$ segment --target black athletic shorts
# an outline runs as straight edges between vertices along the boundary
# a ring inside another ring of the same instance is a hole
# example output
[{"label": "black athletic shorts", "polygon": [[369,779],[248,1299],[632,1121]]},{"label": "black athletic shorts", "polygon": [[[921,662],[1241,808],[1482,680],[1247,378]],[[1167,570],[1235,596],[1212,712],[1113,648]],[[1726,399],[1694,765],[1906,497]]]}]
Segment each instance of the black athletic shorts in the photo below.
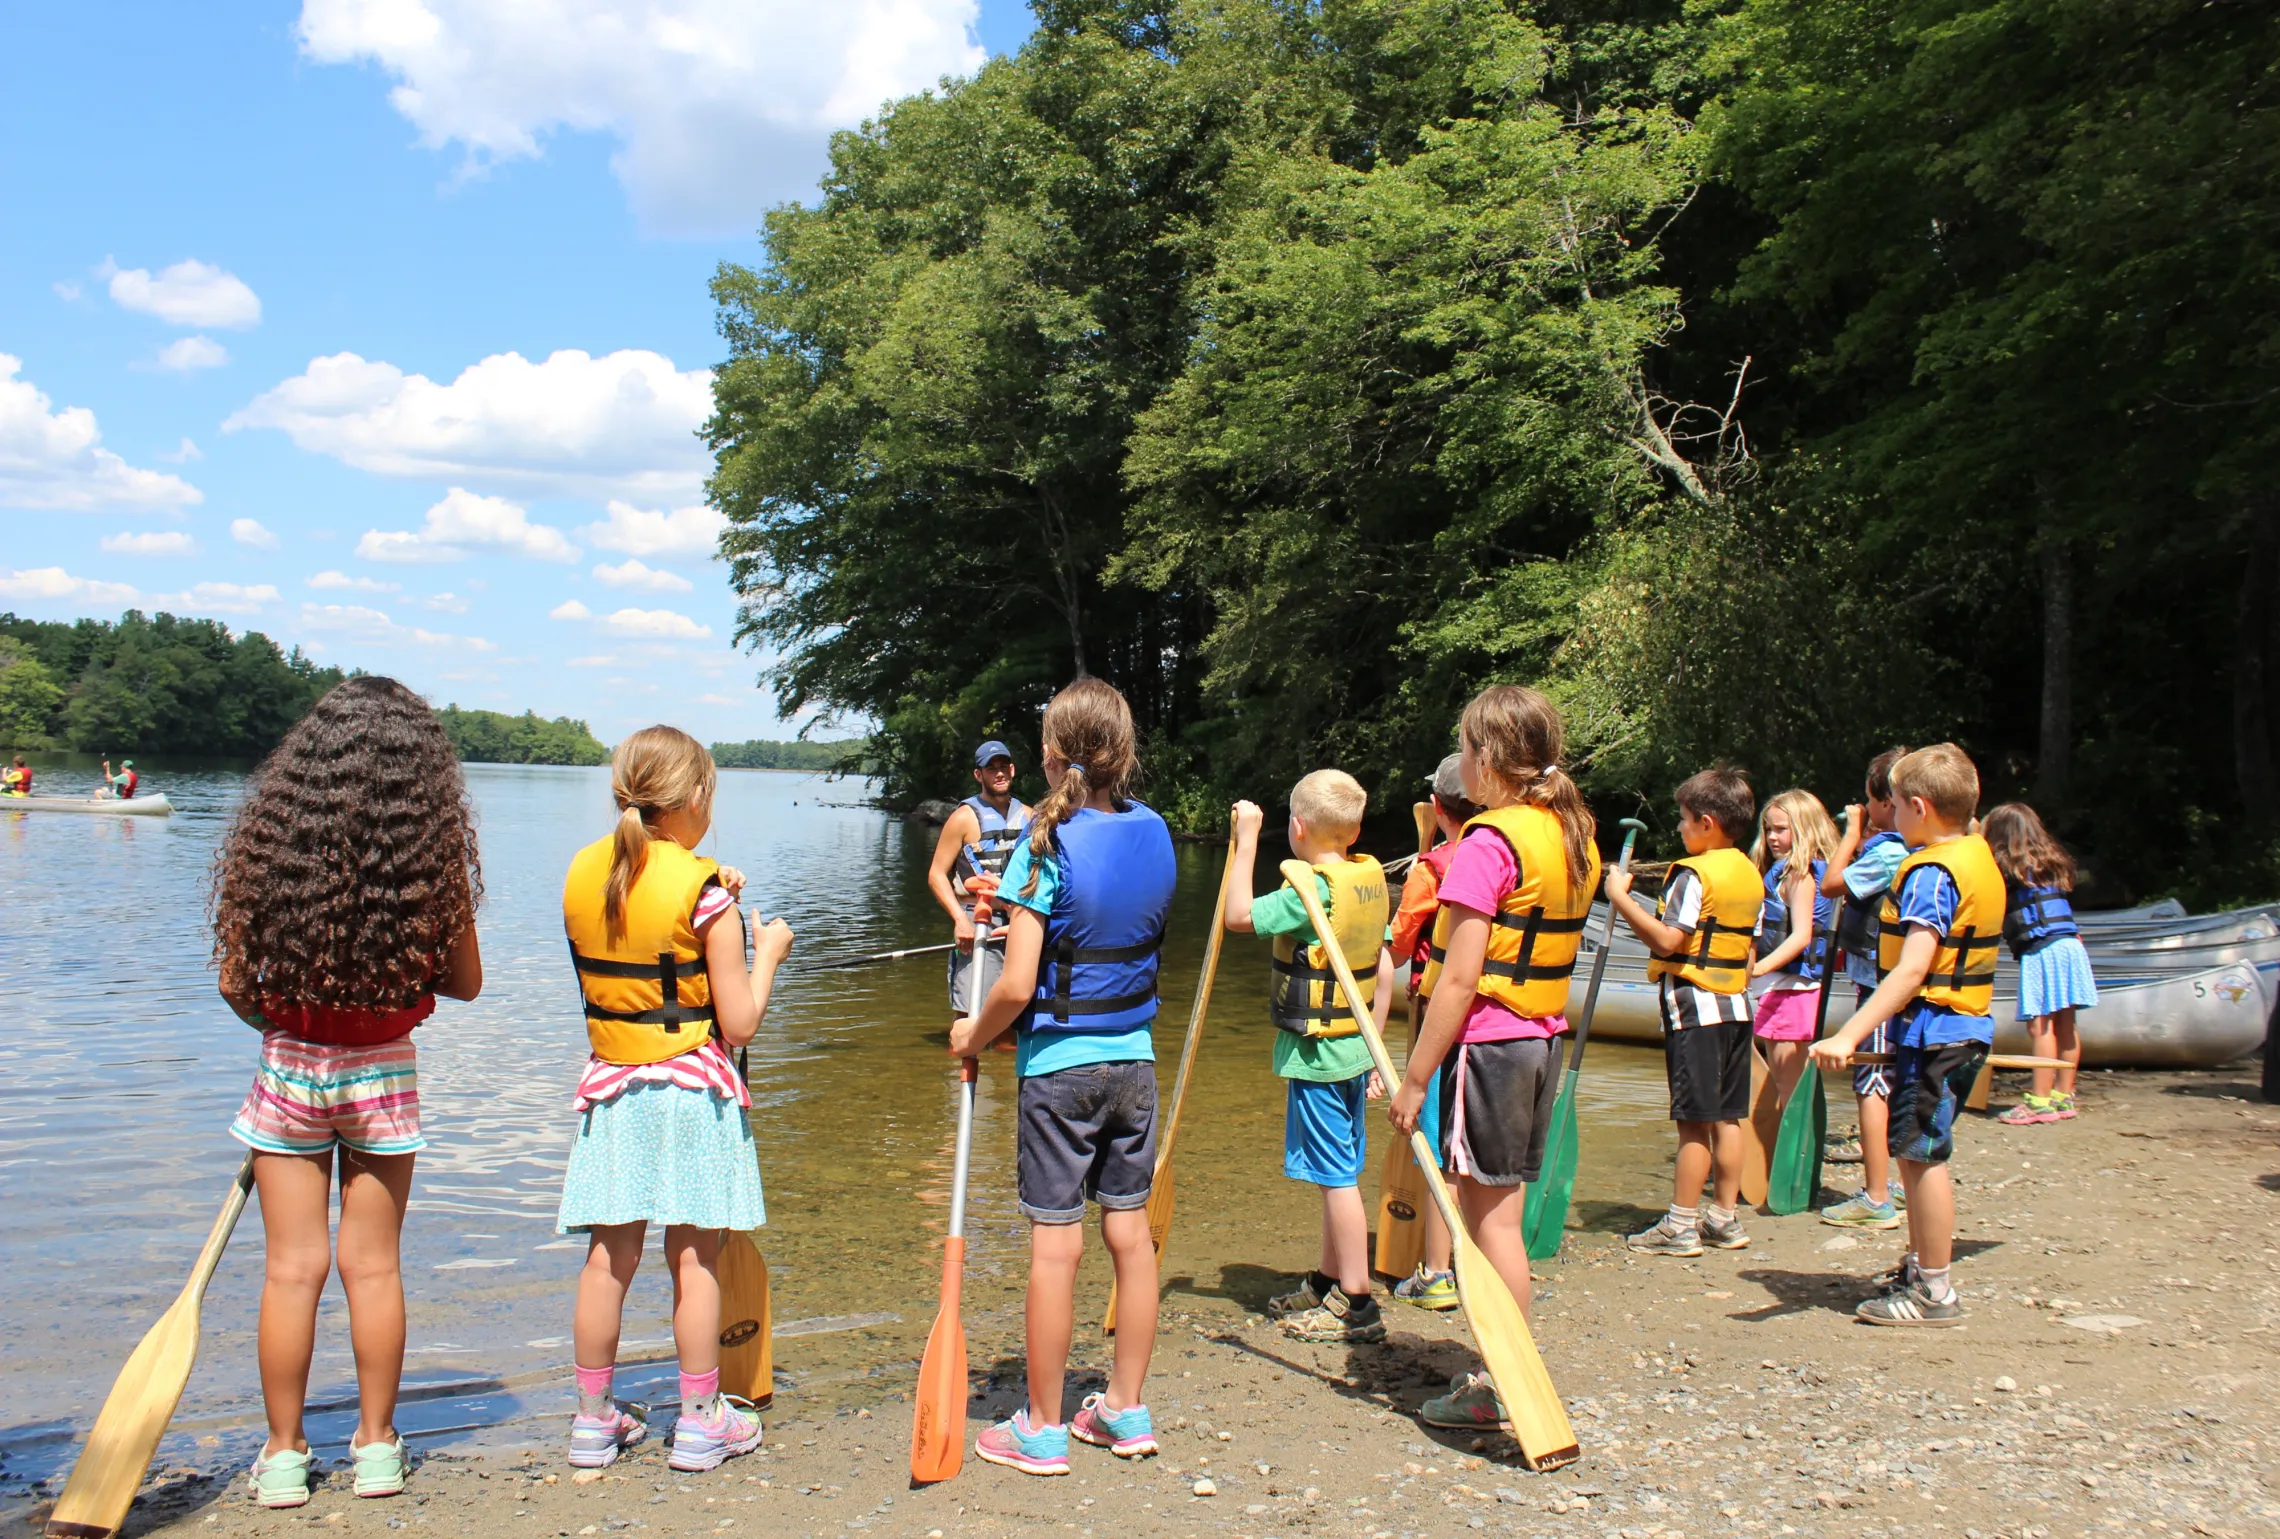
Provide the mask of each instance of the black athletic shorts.
[{"label": "black athletic shorts", "polygon": [[1083,1065],[1021,1079],[1018,1095],[1017,1184],[1020,1209],[1034,1221],[1051,1224],[1081,1222],[1088,1198],[1107,1210],[1144,1208],[1150,1196],[1155,1159],[1157,1086],[1153,1061],[1126,1061]]},{"label": "black athletic shorts", "polygon": [[1990,1050],[1986,1044],[1966,1042],[1919,1049],[1903,1047],[1894,1052],[1887,1149],[1893,1158],[1924,1164],[1945,1163],[1953,1154],[1953,1126],[1956,1114],[1972,1090]]},{"label": "black athletic shorts", "polygon": [[1538,1180],[1557,1092],[1565,1037],[1455,1044],[1443,1060],[1439,1073],[1440,1130],[1437,1142],[1445,1172],[1465,1175],[1484,1186],[1515,1187]]},{"label": "black athletic shorts", "polygon": [[1671,1120],[1678,1122],[1740,1121],[1748,1116],[1750,1108],[1752,1025],[1747,1021],[1724,1021],[1665,1030],[1664,1041]]}]

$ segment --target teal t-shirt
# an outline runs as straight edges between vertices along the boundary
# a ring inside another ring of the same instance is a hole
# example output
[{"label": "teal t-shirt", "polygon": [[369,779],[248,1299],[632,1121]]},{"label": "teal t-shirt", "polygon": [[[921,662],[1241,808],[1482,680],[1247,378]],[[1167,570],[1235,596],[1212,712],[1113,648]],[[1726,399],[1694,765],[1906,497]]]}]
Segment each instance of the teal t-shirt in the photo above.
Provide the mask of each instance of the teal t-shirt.
[{"label": "teal t-shirt", "polygon": [[[1123,1031],[1105,1032],[1032,1031],[1025,1023],[1016,1028],[1016,1074],[1021,1077],[1034,1077],[1095,1063],[1153,1061],[1152,1020]],[[1042,862],[1033,861],[1030,843],[1025,838],[1017,845],[1005,869],[998,893],[998,902],[1018,905],[1048,919],[1063,878],[1063,863],[1057,854]],[[1037,875],[1034,890],[1023,894],[1033,872]]]},{"label": "teal t-shirt", "polygon": [[[1313,1038],[1277,1028],[1273,1034],[1273,1069],[1278,1076],[1289,1079],[1338,1084],[1366,1074],[1374,1067],[1367,1044],[1360,1035],[1334,1038]],[[1299,894],[1286,883],[1272,893],[1254,900],[1250,911],[1255,932],[1263,937],[1294,936],[1301,947],[1313,944],[1317,937]],[[1332,896],[1329,881],[1316,873],[1317,894],[1326,915],[1331,912]],[[1363,960],[1348,957],[1349,966],[1374,964],[1376,957]]]}]

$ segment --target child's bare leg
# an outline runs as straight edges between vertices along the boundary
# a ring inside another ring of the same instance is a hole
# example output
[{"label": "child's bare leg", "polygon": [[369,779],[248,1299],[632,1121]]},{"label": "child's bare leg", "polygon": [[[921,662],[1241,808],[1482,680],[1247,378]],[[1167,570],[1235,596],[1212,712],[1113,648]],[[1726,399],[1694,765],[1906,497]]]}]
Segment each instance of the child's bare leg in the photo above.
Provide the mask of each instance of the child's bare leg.
[{"label": "child's bare leg", "polygon": [[[2032,1018],[2027,1025],[2030,1052],[2033,1056],[2047,1058],[2056,1057],[2057,1031],[2054,1017],[2049,1014]],[[2038,1067],[2032,1071],[2031,1094],[2047,1099],[2057,1084],[2057,1071]]]},{"label": "child's bare leg", "polygon": [[1441,1216],[1438,1205],[1428,1200],[1424,1205],[1423,1221],[1425,1225],[1422,1260],[1426,1270],[1437,1273],[1450,1271],[1452,1267],[1453,1242],[1445,1221]]},{"label": "child's bare leg", "polygon": [[[1114,1266],[1117,1289],[1117,1325],[1113,1363],[1105,1402],[1111,1410],[1123,1410],[1144,1403],[1144,1383],[1155,1339],[1159,1297],[1157,1260],[1144,1209],[1103,1211],[1102,1232]],[[1036,1425],[1036,1360],[1032,1356],[1032,1423]],[[1066,1318],[1073,1320],[1073,1295]],[[1061,1347],[1065,1357],[1068,1337],[1064,1334]],[[1081,1244],[1081,1226],[1071,1224],[1070,1229],[1078,1232]],[[1053,1398],[1058,1405],[1059,1392],[1057,1379]]]},{"label": "child's bare leg", "polygon": [[2069,1067],[2055,1072],[2057,1092],[2070,1096],[2074,1093],[2078,1069],[2082,1056],[2082,1047],[2076,1027],[2076,1010],[2071,1006],[2057,1012],[2052,1018],[2056,1051],[2051,1055],[2065,1060]]},{"label": "child's bare leg", "polygon": [[1862,1149],[1862,1187],[1872,1201],[1885,1203],[1892,1172],[1888,1141],[1889,1127],[1889,1099],[1882,1095],[1871,1094],[1858,1097],[1859,1133]]},{"label": "child's bare leg", "polygon": [[1680,1121],[1678,1125],[1679,1145],[1674,1172],[1672,1207],[1692,1210],[1698,1207],[1705,1182],[1711,1178],[1713,1166],[1712,1123]]},{"label": "child's bare leg", "polygon": [[1770,1077],[1774,1085],[1777,1106],[1786,1107],[1806,1068],[1808,1044],[1802,1041],[1774,1040],[1765,1042]]},{"label": "child's bare leg", "polygon": [[333,1158],[328,1151],[311,1155],[256,1153],[254,1169],[265,1236],[265,1267],[257,1336],[259,1365],[269,1432],[263,1454],[307,1449],[303,1418],[319,1295],[331,1268],[329,1201]]},{"label": "child's bare leg", "polygon": [[[1025,1313],[1029,1424],[1034,1428],[1061,1424],[1064,1373],[1074,1326],[1074,1284],[1083,1248],[1082,1223],[1048,1224],[1031,1221],[1031,1267]],[[1123,1335],[1127,1310],[1139,1302],[1123,1295],[1120,1276],[1119,1337]],[[1147,1289],[1149,1316],[1152,1330],[1156,1292],[1152,1280]],[[1140,1228],[1146,1234],[1144,1210],[1140,1210]]]},{"label": "child's bare leg", "polygon": [[1368,1222],[1358,1186],[1322,1187],[1324,1228],[1323,1273],[1338,1279],[1342,1291],[1358,1300],[1369,1292]]},{"label": "child's bare leg", "polygon": [[1487,1186],[1461,1174],[1457,1179],[1456,1194],[1470,1234],[1510,1290],[1525,1317],[1531,1308],[1532,1281],[1523,1226],[1524,1187]]},{"label": "child's bare leg", "polygon": [[1719,1209],[1735,1210],[1741,1202],[1740,1184],[1744,1145],[1740,1122],[1736,1120],[1722,1120],[1708,1125],[1711,1137],[1713,1197]]},{"label": "child's bare leg", "polygon": [[1909,1200],[1908,1224],[1910,1237],[1920,1268],[1939,1271],[1950,1267],[1953,1251],[1954,1201],[1951,1181],[1946,1164],[1924,1164],[1903,1159],[1899,1162],[1903,1188]]},{"label": "child's bare leg", "polygon": [[664,1250],[674,1296],[673,1325],[679,1369],[683,1374],[700,1375],[715,1371],[719,1367],[720,1295],[716,1266],[724,1231],[671,1224],[665,1231]]},{"label": "child's bare leg", "polygon": [[360,1418],[352,1443],[359,1447],[388,1440],[394,1435],[392,1420],[402,1376],[406,1329],[400,1254],[400,1237],[416,1154],[377,1155],[355,1152],[343,1145],[339,1161],[341,1202],[337,1262],[349,1310],[352,1348],[357,1369]]},{"label": "child's bare leg", "polygon": [[624,1299],[639,1266],[646,1226],[638,1221],[624,1225],[595,1226],[589,1230],[589,1252],[579,1274],[573,1324],[573,1352],[575,1364],[589,1368],[605,1368],[615,1364],[620,1340]]}]

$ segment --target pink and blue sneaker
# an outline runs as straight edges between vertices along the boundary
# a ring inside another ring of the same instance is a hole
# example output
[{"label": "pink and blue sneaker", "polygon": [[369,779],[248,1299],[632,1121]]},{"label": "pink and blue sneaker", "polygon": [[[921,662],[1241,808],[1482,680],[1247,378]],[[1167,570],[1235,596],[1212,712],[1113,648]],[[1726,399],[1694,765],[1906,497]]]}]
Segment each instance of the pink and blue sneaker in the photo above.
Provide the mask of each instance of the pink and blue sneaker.
[{"label": "pink and blue sneaker", "polygon": [[1096,1393],[1087,1397],[1069,1426],[1069,1433],[1083,1442],[1108,1449],[1118,1457],[1127,1458],[1156,1454],[1158,1450],[1149,1410],[1143,1405],[1117,1410],[1106,1407],[1103,1394]]},{"label": "pink and blue sneaker", "polygon": [[975,1450],[979,1458],[1033,1475],[1066,1475],[1070,1468],[1068,1457],[1069,1428],[1065,1425],[1031,1428],[1025,1407],[1008,1420],[988,1427],[976,1438]]},{"label": "pink and blue sneaker", "polygon": [[714,1417],[707,1419],[684,1413],[676,1421],[668,1464],[674,1471],[699,1472],[713,1470],[730,1458],[748,1454],[760,1447],[763,1441],[762,1422],[750,1401],[722,1394],[716,1400]]},{"label": "pink and blue sneaker", "polygon": [[575,1415],[572,1424],[568,1462],[576,1468],[604,1468],[614,1463],[624,1451],[641,1443],[647,1436],[646,1424],[613,1402],[606,1414],[598,1416]]}]

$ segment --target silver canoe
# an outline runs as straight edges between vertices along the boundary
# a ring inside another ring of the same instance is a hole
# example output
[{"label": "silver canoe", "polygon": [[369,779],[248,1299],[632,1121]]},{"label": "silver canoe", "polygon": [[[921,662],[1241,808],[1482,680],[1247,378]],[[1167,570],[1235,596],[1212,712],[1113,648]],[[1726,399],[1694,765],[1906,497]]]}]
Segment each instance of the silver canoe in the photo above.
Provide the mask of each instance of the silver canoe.
[{"label": "silver canoe", "polygon": [[22,811],[31,810],[93,814],[151,816],[168,816],[175,809],[162,792],[127,799],[83,797],[31,796],[0,796],[0,811]]}]

